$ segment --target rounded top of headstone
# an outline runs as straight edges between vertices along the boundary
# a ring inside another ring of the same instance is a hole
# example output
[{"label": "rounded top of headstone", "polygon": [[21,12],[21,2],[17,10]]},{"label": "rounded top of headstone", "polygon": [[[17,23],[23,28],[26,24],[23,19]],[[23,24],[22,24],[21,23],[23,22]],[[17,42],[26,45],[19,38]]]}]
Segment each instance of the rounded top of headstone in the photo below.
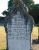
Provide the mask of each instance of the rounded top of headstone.
[{"label": "rounded top of headstone", "polygon": [[25,9],[27,13],[28,12],[29,12],[28,6],[26,4],[26,0],[13,0],[14,3],[16,7],[21,7]]},{"label": "rounded top of headstone", "polygon": [[20,1],[23,5],[27,12],[29,12],[28,6],[26,4],[26,0],[20,0]]}]

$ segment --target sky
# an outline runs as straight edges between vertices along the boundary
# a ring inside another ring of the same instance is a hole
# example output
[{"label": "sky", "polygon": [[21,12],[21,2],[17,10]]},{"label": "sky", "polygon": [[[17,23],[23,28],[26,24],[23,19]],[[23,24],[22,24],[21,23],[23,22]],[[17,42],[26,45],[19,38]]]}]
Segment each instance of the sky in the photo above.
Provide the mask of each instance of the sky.
[{"label": "sky", "polygon": [[[8,7],[8,1],[10,0],[0,0],[0,16],[3,16],[2,13],[5,9],[6,11]],[[39,4],[39,0],[34,0],[35,4]]]},{"label": "sky", "polygon": [[5,9],[6,11],[8,7],[8,1],[10,0],[0,0],[0,16],[3,16],[2,13]]},{"label": "sky", "polygon": [[39,0],[32,0],[36,3],[34,4],[39,4]]}]

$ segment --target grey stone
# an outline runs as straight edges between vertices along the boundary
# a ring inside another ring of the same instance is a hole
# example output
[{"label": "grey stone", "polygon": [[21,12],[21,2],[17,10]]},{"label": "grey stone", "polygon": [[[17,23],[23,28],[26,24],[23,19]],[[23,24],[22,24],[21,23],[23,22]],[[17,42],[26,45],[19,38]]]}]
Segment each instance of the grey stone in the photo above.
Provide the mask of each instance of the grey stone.
[{"label": "grey stone", "polygon": [[[28,18],[25,19],[24,16],[21,16],[21,14],[20,13],[17,13],[16,15],[12,16],[12,18],[10,18],[9,22],[7,23],[7,31],[8,31],[8,50],[30,50],[31,49],[31,30],[32,30],[33,22],[30,18],[28,19]],[[27,16],[26,16],[27,17]],[[26,21],[27,20],[27,21]]]}]

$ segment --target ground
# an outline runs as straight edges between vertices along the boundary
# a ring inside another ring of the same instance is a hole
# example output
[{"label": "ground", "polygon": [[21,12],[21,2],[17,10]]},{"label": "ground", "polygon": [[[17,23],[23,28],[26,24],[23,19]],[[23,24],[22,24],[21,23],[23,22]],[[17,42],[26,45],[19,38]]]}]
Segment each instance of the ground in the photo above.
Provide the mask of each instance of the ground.
[{"label": "ground", "polygon": [[32,46],[32,50],[39,50],[39,44],[35,44],[33,45]]}]

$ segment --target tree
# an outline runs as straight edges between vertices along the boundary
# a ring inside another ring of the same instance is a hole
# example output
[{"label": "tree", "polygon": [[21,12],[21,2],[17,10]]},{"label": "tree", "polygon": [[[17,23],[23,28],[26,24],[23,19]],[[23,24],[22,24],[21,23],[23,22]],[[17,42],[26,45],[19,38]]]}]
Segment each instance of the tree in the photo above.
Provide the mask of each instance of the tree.
[{"label": "tree", "polygon": [[9,12],[5,10],[5,11],[2,12],[3,15],[9,15]]},{"label": "tree", "polygon": [[[9,2],[8,2],[8,10],[11,10],[13,6],[13,9],[14,9],[14,3],[17,5],[19,3],[20,0],[9,0]],[[33,5],[34,4],[34,1],[33,0],[22,0],[28,6],[29,9],[31,9],[31,5]],[[14,2],[15,1],[15,2]]]},{"label": "tree", "polygon": [[37,4],[35,5],[30,6],[32,7],[30,12],[29,10],[30,15],[32,15],[34,19],[36,26],[38,26],[38,44],[39,42],[39,4]]},{"label": "tree", "polygon": [[[11,12],[12,8],[14,12],[14,9],[15,9],[15,5],[18,5],[20,0],[9,0],[9,2],[8,2],[8,12]],[[27,5],[29,9],[31,9],[31,5],[33,5],[34,3],[33,0],[22,0]],[[16,1],[14,2],[14,1]],[[5,13],[7,15],[7,14]],[[14,4],[15,3],[15,4]],[[4,11],[5,12],[5,11]],[[3,15],[4,15],[4,14]]]},{"label": "tree", "polygon": [[33,0],[32,0],[23,0],[24,3],[29,6],[35,3],[34,2]]},{"label": "tree", "polygon": [[10,10],[12,8],[13,4],[13,0],[10,0],[8,3],[8,10]]},{"label": "tree", "polygon": [[36,24],[38,24],[39,20],[39,4],[35,4],[37,5],[32,5],[31,8],[30,12],[29,10],[30,15],[32,15]]}]

